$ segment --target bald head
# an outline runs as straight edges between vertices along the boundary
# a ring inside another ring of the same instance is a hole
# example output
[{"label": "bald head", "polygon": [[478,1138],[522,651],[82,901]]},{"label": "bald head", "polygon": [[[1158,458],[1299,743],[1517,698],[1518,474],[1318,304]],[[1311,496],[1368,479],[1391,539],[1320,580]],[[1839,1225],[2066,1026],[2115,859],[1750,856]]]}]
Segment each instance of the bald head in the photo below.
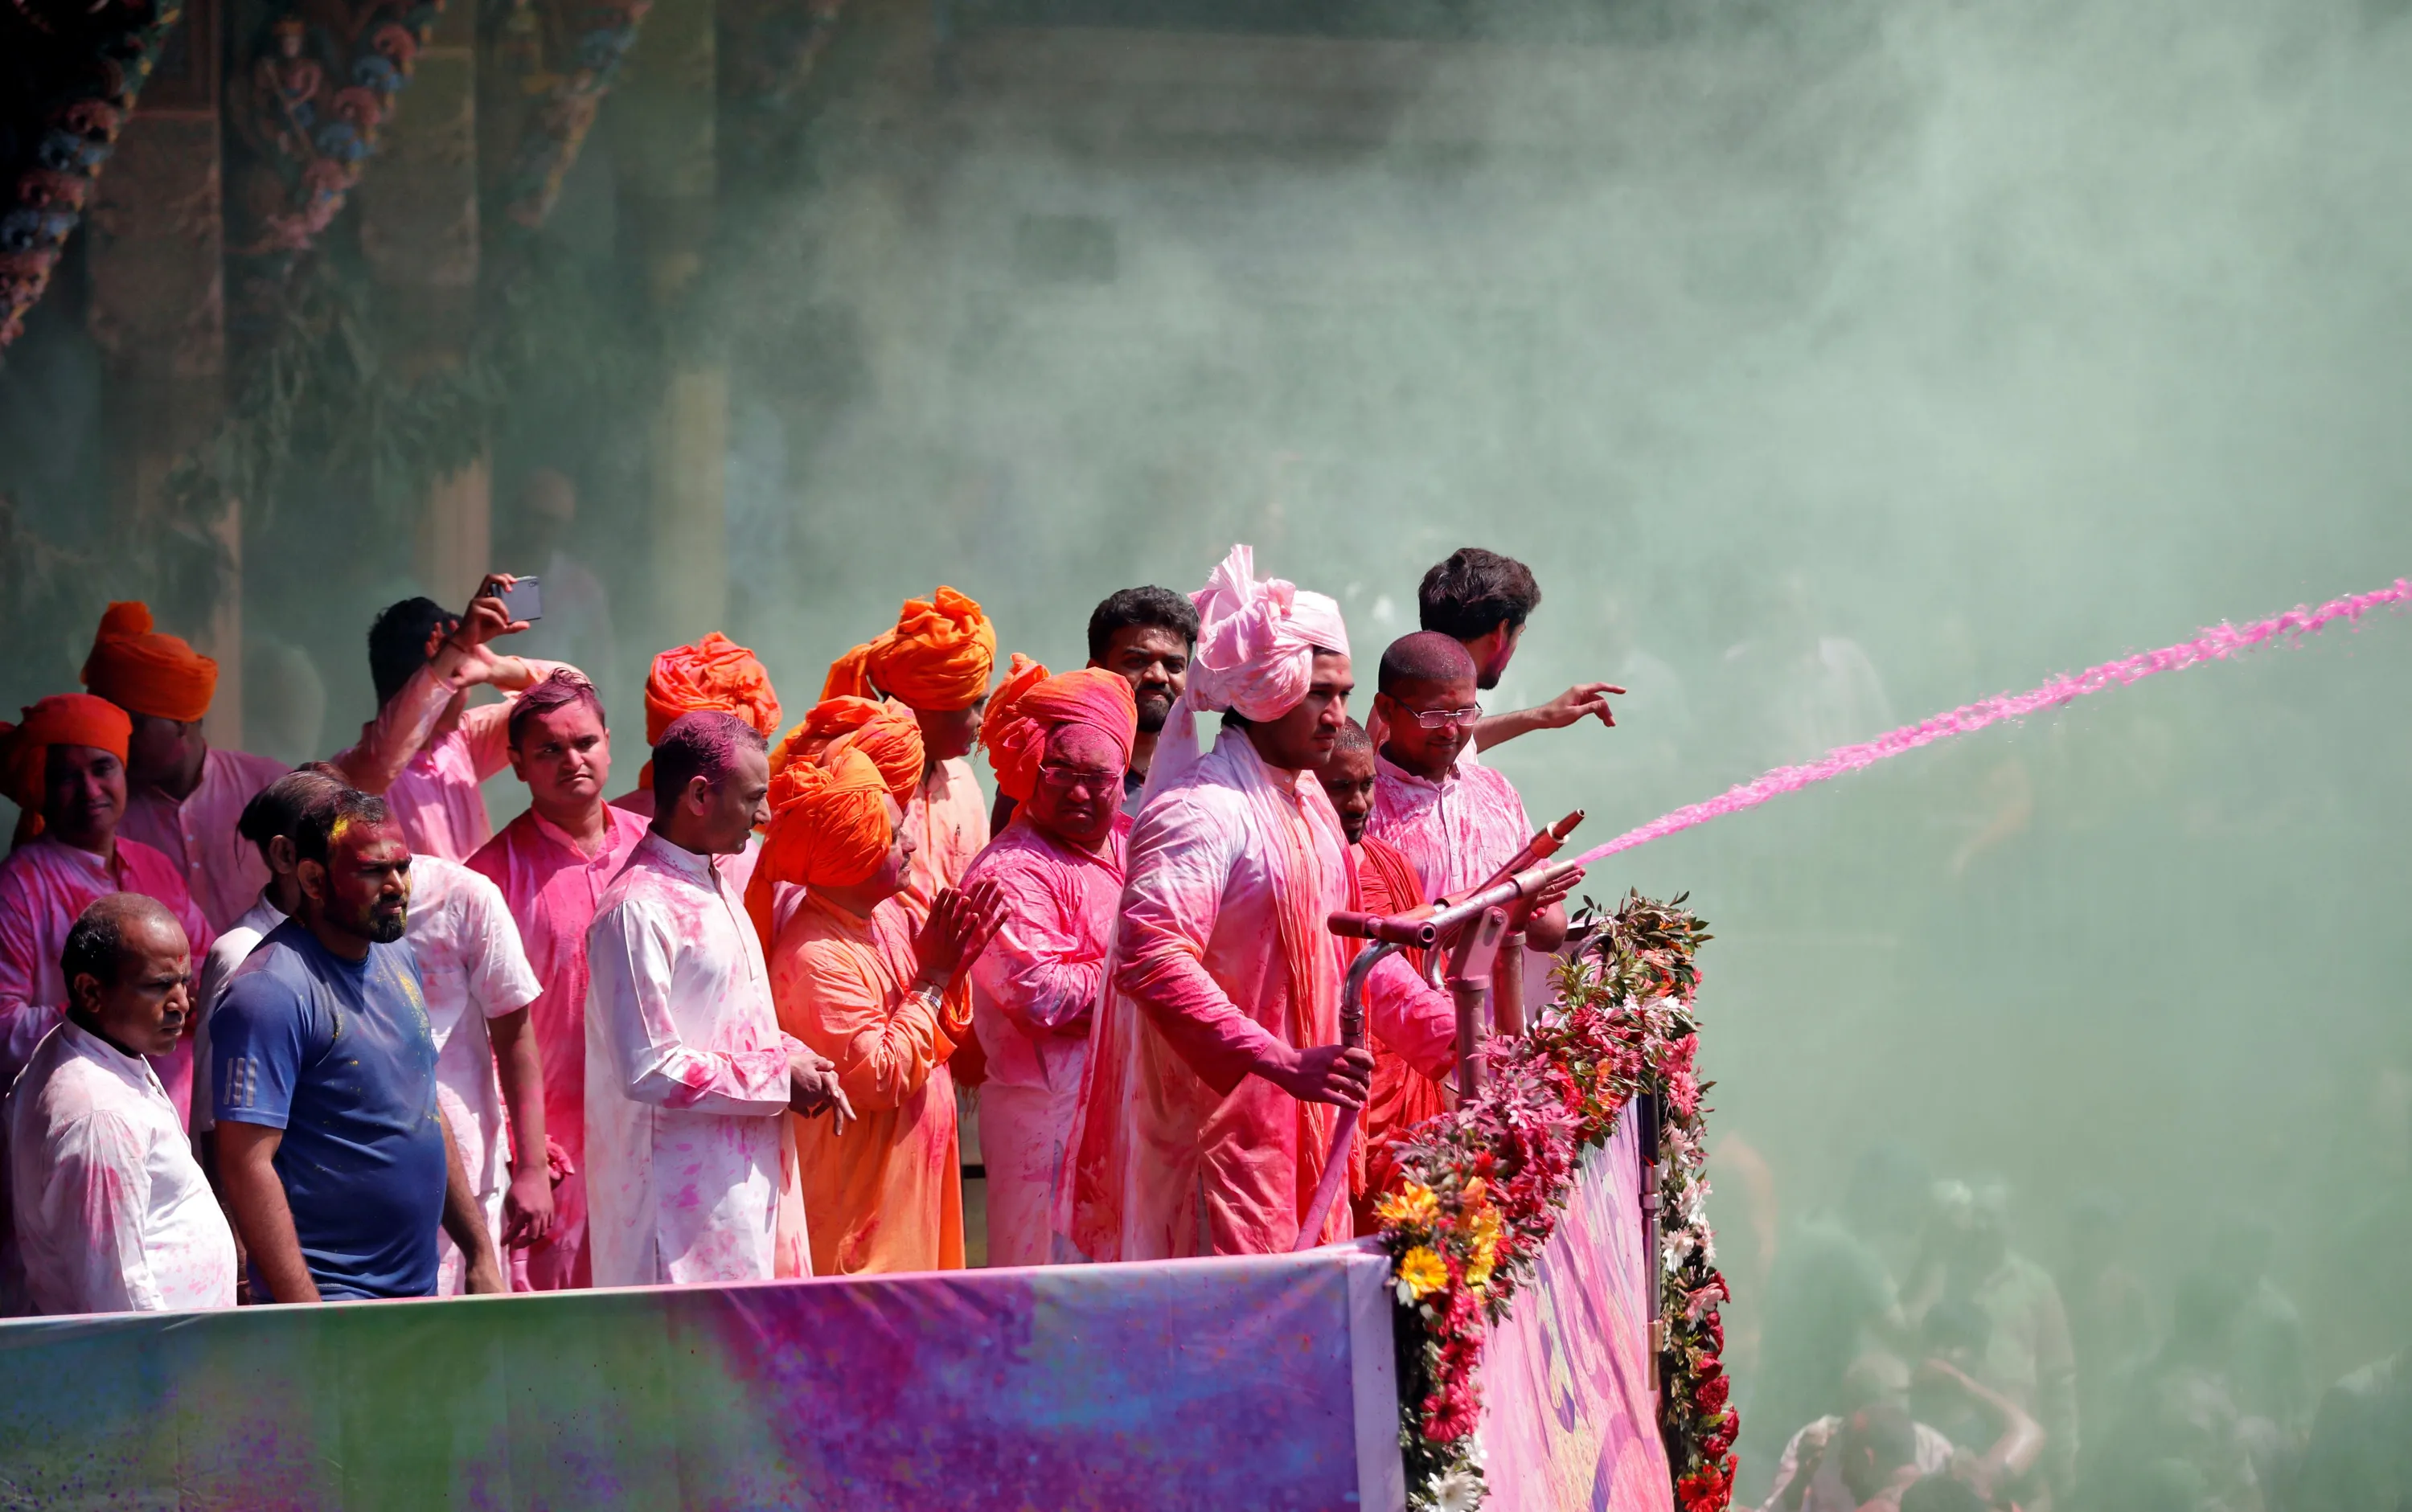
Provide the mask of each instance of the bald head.
[{"label": "bald head", "polygon": [[75,1021],[128,1054],[166,1055],[173,1050],[189,1016],[192,976],[189,942],[172,912],[146,895],[120,891],[95,900],[70,927],[61,961]]},{"label": "bald head", "polygon": [[1436,685],[1475,681],[1477,670],[1475,660],[1463,644],[1452,637],[1434,631],[1418,631],[1396,639],[1385,650],[1379,665],[1378,690],[1394,697],[1402,696],[1405,684],[1418,683]]}]

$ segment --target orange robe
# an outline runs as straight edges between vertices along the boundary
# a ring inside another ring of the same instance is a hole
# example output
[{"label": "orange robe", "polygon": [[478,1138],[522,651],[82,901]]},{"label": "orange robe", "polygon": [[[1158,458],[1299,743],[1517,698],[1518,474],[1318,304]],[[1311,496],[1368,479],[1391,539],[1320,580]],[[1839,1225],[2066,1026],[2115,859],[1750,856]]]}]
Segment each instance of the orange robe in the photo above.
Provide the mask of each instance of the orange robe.
[{"label": "orange robe", "polygon": [[815,1275],[962,1269],[964,1261],[955,1100],[946,1059],[971,1033],[967,992],[959,985],[939,1012],[908,990],[916,974],[909,918],[900,897],[881,903],[868,919],[859,918],[808,892],[779,934],[771,960],[773,996],[782,1028],[833,1063],[857,1118],[840,1136],[831,1116],[792,1117]]}]

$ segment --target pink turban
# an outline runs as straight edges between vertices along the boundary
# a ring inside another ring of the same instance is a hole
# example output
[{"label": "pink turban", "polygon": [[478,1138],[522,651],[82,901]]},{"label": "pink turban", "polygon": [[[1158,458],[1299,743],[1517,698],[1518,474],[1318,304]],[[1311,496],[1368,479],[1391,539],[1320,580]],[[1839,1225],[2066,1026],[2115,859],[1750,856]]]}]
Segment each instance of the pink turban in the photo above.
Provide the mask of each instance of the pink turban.
[{"label": "pink turban", "polygon": [[1299,590],[1287,580],[1255,579],[1251,547],[1237,544],[1193,598],[1202,624],[1185,685],[1193,708],[1217,712],[1229,708],[1254,722],[1275,719],[1299,705],[1311,684],[1313,653],[1318,648],[1346,654],[1350,649],[1339,606],[1327,595]]},{"label": "pink turban", "polygon": [[1103,734],[1117,747],[1125,770],[1128,767],[1136,734],[1137,713],[1135,697],[1127,681],[1113,672],[1087,668],[1051,677],[1041,665],[1016,653],[1007,677],[992,697],[982,724],[982,741],[1002,793],[1019,802],[1028,802],[1050,733],[1063,725],[1080,725]]}]

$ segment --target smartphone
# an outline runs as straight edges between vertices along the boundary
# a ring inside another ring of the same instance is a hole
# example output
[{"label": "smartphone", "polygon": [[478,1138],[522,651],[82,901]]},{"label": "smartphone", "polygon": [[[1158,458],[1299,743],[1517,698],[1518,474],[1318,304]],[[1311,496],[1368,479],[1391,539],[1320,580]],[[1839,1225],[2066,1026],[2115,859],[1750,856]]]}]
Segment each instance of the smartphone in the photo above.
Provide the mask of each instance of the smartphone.
[{"label": "smartphone", "polygon": [[542,602],[538,578],[530,576],[518,578],[510,586],[497,590],[496,595],[504,607],[507,617],[512,623],[538,621],[542,616]]}]

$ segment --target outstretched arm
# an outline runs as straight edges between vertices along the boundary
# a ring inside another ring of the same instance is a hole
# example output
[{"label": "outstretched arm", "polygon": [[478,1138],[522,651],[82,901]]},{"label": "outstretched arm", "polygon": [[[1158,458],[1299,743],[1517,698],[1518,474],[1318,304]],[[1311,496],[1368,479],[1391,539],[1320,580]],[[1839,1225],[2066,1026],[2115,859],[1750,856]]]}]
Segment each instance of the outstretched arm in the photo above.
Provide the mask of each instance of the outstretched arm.
[{"label": "outstretched arm", "polygon": [[1476,749],[1485,752],[1532,730],[1564,728],[1588,717],[1596,717],[1604,726],[1613,727],[1615,721],[1607,697],[1625,694],[1624,687],[1602,682],[1579,683],[1546,703],[1522,710],[1484,716],[1476,726]]}]

